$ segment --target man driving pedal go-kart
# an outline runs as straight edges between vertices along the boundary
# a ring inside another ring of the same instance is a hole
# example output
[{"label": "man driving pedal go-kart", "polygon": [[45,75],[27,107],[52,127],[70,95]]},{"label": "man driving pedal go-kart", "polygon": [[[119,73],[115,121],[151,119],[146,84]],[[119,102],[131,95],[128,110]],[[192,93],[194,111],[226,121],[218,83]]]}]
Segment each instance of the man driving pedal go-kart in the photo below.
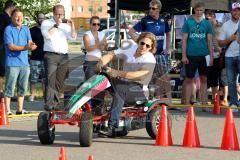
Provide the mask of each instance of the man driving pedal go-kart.
[{"label": "man driving pedal go-kart", "polygon": [[[64,110],[56,110],[41,112],[38,117],[37,127],[39,140],[43,144],[53,144],[55,137],[55,124],[66,124],[73,125],[78,124],[79,128],[79,141],[81,146],[86,147],[90,146],[92,142],[93,133],[98,133],[109,137],[120,136],[126,136],[130,130],[145,128],[150,137],[155,139],[159,125],[161,105],[166,105],[159,100],[148,100],[148,85],[151,80],[156,61],[153,55],[156,45],[156,37],[151,33],[142,33],[135,44],[130,45],[128,49],[118,49],[113,51],[102,57],[97,66],[98,69],[104,69],[100,73],[93,76],[80,85],[68,101],[64,107]],[[112,96],[112,102],[110,112],[99,116],[93,114],[90,102],[96,95],[108,89]],[[105,66],[114,58],[114,56],[121,57],[124,61],[122,72]]]},{"label": "man driving pedal go-kart", "polygon": [[120,48],[111,52],[106,55],[102,57],[97,66],[98,70],[99,69],[108,64],[116,55],[119,58],[123,59],[124,62],[122,71],[113,69],[107,66],[106,72],[110,75],[111,79],[111,83],[113,92],[113,100],[111,106],[111,111],[106,130],[100,130],[99,133],[106,136],[110,137],[114,137],[115,130],[119,125],[120,115],[122,111],[124,104],[134,104],[138,101],[146,102],[148,97],[148,85],[152,77],[156,61],[153,54],[155,53],[156,49],[156,36],[149,32],[145,32],[140,35],[137,40],[137,44],[135,43],[131,44],[129,48],[125,49]]}]

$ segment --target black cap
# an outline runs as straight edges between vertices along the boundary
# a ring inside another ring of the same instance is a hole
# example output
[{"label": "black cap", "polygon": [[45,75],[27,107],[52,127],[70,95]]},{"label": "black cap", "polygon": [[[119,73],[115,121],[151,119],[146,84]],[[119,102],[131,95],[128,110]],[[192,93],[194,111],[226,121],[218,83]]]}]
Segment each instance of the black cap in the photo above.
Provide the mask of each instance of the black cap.
[{"label": "black cap", "polygon": [[4,6],[5,9],[11,7],[12,6],[16,6],[16,3],[15,2],[11,0],[7,0],[5,3],[5,8]]}]

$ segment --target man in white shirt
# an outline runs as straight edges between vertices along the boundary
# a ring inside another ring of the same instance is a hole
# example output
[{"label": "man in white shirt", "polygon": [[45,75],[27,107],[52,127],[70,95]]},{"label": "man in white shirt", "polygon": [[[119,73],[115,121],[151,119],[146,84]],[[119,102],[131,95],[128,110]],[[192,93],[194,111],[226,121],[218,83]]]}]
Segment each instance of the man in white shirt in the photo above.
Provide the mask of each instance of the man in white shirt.
[{"label": "man in white shirt", "polygon": [[53,18],[43,21],[41,27],[41,31],[44,38],[44,53],[45,51],[44,59],[44,63],[46,71],[46,79],[45,84],[46,86],[44,98],[45,100],[45,110],[49,111],[54,109],[59,101],[59,97],[58,99],[59,92],[63,90],[64,81],[67,76],[68,70],[68,44],[67,39],[76,39],[76,35],[75,28],[73,21],[69,19],[68,20],[64,19],[65,11],[63,5],[57,5],[53,7]]},{"label": "man in white shirt", "polygon": [[112,90],[113,94],[112,93],[113,98],[111,106],[111,110],[110,117],[108,123],[108,127],[106,131],[100,131],[99,133],[106,136],[111,137],[115,137],[115,128],[117,128],[119,124],[120,117],[124,104],[135,105],[137,101],[142,101],[140,102],[146,101],[147,97],[148,85],[152,77],[156,62],[155,58],[153,54],[156,50],[156,39],[155,35],[149,32],[144,32],[136,39],[137,44],[133,44],[127,49],[118,49],[103,56],[99,62],[96,68],[101,68],[109,63],[115,56],[119,58],[123,59],[124,63],[123,66],[123,70],[117,70],[108,67],[107,70],[108,73],[111,77]]},{"label": "man in white shirt", "polygon": [[[232,15],[231,19],[224,23],[221,29],[219,37],[219,44],[222,48],[223,47],[229,46],[225,54],[225,63],[227,74],[229,91],[230,101],[230,106],[239,106],[238,102],[237,95],[236,85],[237,75],[240,71],[240,60],[239,49],[239,45],[237,42],[237,31],[239,23],[240,13],[240,3],[236,2],[232,4],[231,17]],[[238,110],[233,108],[233,112],[237,112]]]}]

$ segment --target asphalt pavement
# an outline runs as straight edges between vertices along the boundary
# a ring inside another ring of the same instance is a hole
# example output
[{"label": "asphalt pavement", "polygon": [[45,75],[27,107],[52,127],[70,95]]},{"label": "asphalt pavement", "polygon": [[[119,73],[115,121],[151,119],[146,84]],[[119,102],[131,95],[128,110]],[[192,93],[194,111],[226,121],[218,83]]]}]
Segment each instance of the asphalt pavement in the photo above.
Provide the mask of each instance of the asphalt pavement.
[{"label": "asphalt pavement", "polygon": [[[61,146],[65,147],[67,154],[68,160],[87,160],[88,155],[93,155],[96,160],[188,160],[192,159],[201,160],[240,160],[240,151],[228,151],[220,150],[219,148],[221,144],[225,115],[213,115],[209,113],[203,113],[200,109],[196,109],[196,119],[200,138],[201,148],[186,148],[181,146],[183,138],[186,119],[186,113],[177,111],[169,111],[169,115],[171,116],[172,125],[171,129],[174,145],[167,147],[160,147],[154,146],[155,140],[150,139],[145,130],[146,129],[137,130],[130,132],[126,137],[118,138],[101,138],[95,133],[92,146],[86,148],[80,147],[78,137],[79,129],[77,126],[61,125],[56,125],[56,138],[53,145],[43,145],[39,142],[36,129],[37,119],[38,118],[34,117],[10,118],[10,126],[0,126],[0,150],[1,160],[56,160],[59,156],[59,150]],[[239,133],[240,129],[240,121],[239,114],[235,114],[235,119],[237,132]],[[31,106],[35,108],[36,111],[41,111],[42,102],[34,102]]]},{"label": "asphalt pavement", "polygon": [[[240,160],[240,151],[228,151],[220,150],[225,118],[225,112],[220,115],[213,115],[210,113],[202,112],[200,108],[195,108],[196,118],[200,139],[201,147],[197,148],[188,148],[182,147],[183,136],[186,123],[186,112],[174,111],[169,111],[169,114],[172,126],[171,127],[171,131],[173,139],[173,146],[165,147],[160,147],[154,146],[156,140],[152,140],[148,135],[145,129],[131,131],[126,137],[118,138],[101,138],[96,134],[94,134],[92,146],[86,148],[80,147],[78,137],[79,129],[77,126],[61,125],[56,125],[56,138],[53,145],[43,145],[39,142],[37,134],[37,116],[39,112],[43,111],[43,106],[44,104],[42,99],[37,99],[33,102],[29,102],[26,98],[24,106],[27,110],[33,112],[32,116],[17,116],[9,118],[10,124],[9,126],[0,126],[0,160],[56,160],[59,156],[59,150],[61,146],[65,147],[67,154],[68,160],[87,160],[89,155],[93,155],[96,160],[190,160],[194,159],[199,160]],[[82,67],[76,67],[81,63],[82,57],[79,57],[79,59],[75,58],[76,59],[72,65],[75,71],[71,73],[71,79],[67,80],[68,85],[76,86],[83,79]],[[240,113],[234,114],[237,132],[240,133]],[[16,111],[16,102],[13,102],[11,106],[12,110]]]}]

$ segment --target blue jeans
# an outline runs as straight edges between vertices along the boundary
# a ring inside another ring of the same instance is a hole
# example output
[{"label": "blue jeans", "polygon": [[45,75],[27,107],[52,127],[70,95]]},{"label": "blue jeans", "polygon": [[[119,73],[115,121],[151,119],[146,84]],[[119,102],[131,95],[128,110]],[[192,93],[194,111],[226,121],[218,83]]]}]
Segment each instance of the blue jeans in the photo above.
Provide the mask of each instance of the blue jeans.
[{"label": "blue jeans", "polygon": [[25,96],[27,93],[28,86],[28,82],[30,71],[30,67],[26,67],[28,66],[24,67],[6,67],[6,77],[5,92],[5,96],[9,97],[13,97],[14,96],[14,92],[16,81],[17,83],[17,88],[18,86],[17,92],[18,90],[18,96]]},{"label": "blue jeans", "polygon": [[227,75],[228,84],[229,92],[230,101],[230,105],[238,105],[237,102],[238,102],[236,86],[237,75],[240,73],[240,56],[236,56],[238,57],[225,57],[225,63]]},{"label": "blue jeans", "polygon": [[114,79],[111,81],[112,87],[112,92],[113,100],[111,106],[111,110],[110,117],[108,122],[108,126],[112,126],[116,128],[119,126],[119,122],[121,114],[124,104],[131,105],[136,105],[136,101],[143,101],[143,102],[147,101],[147,99],[142,89],[142,85],[138,83],[129,81],[126,81],[118,79]]},{"label": "blue jeans", "polygon": [[98,63],[98,61],[85,61],[84,64],[83,68],[85,75],[85,80],[86,80],[92,77],[92,76],[97,74],[96,69],[96,67]]}]

